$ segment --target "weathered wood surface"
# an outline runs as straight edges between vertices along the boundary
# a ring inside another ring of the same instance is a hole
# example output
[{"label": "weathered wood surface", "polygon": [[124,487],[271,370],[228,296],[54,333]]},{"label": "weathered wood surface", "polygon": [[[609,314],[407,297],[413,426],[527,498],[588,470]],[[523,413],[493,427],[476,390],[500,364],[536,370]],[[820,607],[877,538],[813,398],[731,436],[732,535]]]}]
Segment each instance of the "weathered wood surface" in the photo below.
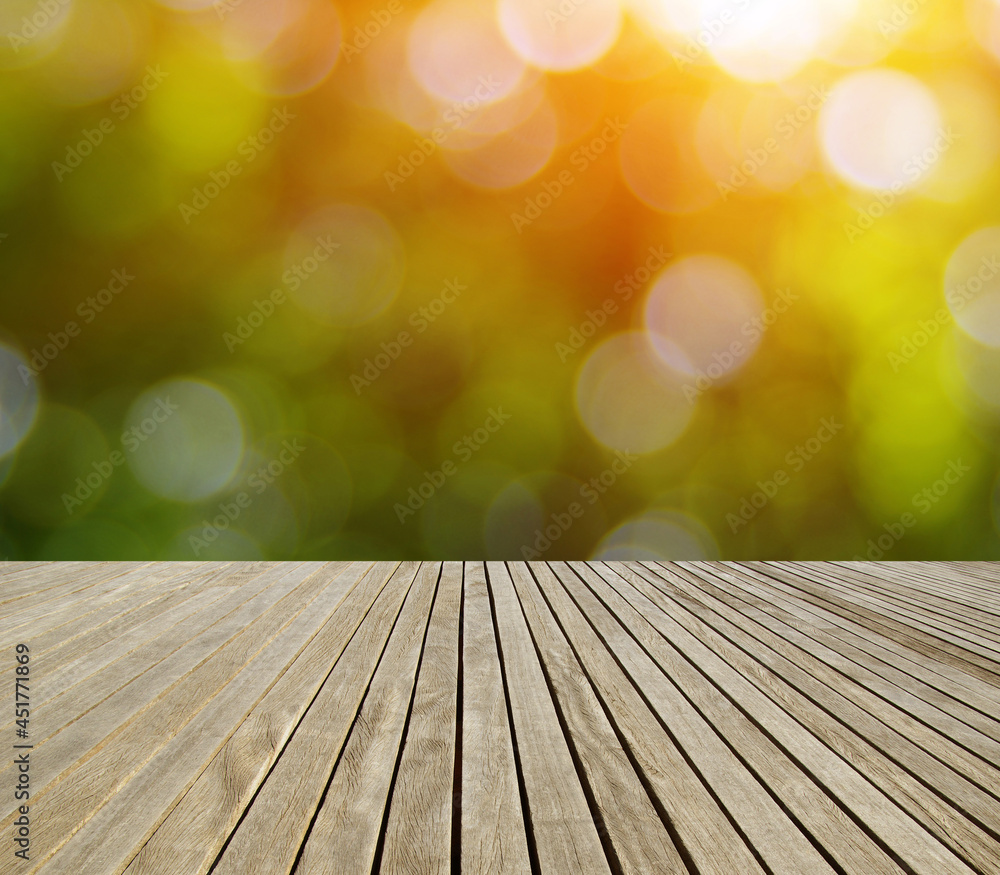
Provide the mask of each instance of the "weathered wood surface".
[{"label": "weathered wood surface", "polygon": [[[0,651],[3,697],[14,703],[14,645],[31,647],[31,848],[28,862],[14,857],[14,756],[0,760],[0,873],[143,875],[554,873],[702,875],[1000,875],[1000,565],[987,563],[437,563],[389,562],[219,563],[7,563],[0,571]],[[0,719],[0,740],[19,744],[12,709]]]}]

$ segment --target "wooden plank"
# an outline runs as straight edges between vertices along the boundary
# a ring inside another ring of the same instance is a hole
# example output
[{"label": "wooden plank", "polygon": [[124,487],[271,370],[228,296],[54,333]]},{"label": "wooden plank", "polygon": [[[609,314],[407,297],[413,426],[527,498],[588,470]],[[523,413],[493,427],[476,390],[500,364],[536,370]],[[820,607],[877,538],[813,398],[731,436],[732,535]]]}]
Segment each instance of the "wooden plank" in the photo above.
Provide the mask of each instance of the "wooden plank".
[{"label": "wooden plank", "polygon": [[509,574],[503,563],[487,563],[487,581],[492,600],[502,670],[504,674],[517,742],[517,753],[523,777],[532,833],[539,866],[543,871],[581,873],[585,875],[610,874],[608,862],[544,677]]},{"label": "wooden plank", "polygon": [[[769,563],[451,564],[385,563],[372,575],[344,565],[257,563],[20,564],[0,567],[0,621],[17,632],[33,627],[32,862],[18,872],[228,875],[371,871],[447,875],[454,871],[667,873],[671,875],[854,875],[1000,875],[1000,565],[984,563]],[[12,799],[0,804],[0,830],[11,831]],[[0,785],[12,777],[10,761],[0,763]]]},{"label": "wooden plank", "polygon": [[923,612],[955,621],[963,627],[969,625],[989,635],[994,642],[1000,637],[1000,617],[980,609],[968,598],[963,602],[953,596],[947,584],[924,586],[922,579],[896,568],[872,569],[866,566],[861,569],[828,568],[820,563],[788,563],[786,569],[804,577],[841,586],[845,593],[855,593],[896,606],[913,605]]},{"label": "wooden plank", "polygon": [[653,872],[663,875],[686,875],[688,869],[606,715],[585,671],[548,608],[526,563],[512,563],[510,572],[546,674],[550,681],[576,757],[579,761],[599,814],[598,830],[608,837],[616,867],[624,875],[642,875]]},{"label": "wooden plank", "polygon": [[179,602],[192,597],[210,587],[211,574],[197,566],[192,566],[167,579],[157,581],[149,588],[92,614],[82,616],[50,632],[32,637],[31,643],[33,652],[44,657],[43,671],[59,671],[75,659],[133,629],[148,618],[158,616]]},{"label": "wooden plank", "polygon": [[[175,583],[162,583],[136,591],[131,595],[92,614],[83,614],[71,623],[57,629],[31,637],[26,643],[30,643],[32,658],[32,677],[36,686],[33,692],[33,708],[42,702],[39,696],[40,686],[45,680],[62,673],[67,665],[79,656],[122,634],[134,625],[133,616],[145,609],[151,616],[159,612],[163,605],[190,598],[200,591],[198,582],[204,575],[192,570]],[[0,724],[0,733],[5,732],[12,723]]]},{"label": "wooden plank", "polygon": [[976,624],[964,619],[949,618],[927,607],[916,604],[912,597],[901,603],[891,594],[876,594],[865,592],[853,585],[851,571],[835,581],[813,572],[780,564],[752,563],[749,567],[769,580],[776,580],[805,594],[804,600],[813,603],[809,596],[818,597],[831,612],[834,606],[844,609],[846,620],[863,617],[892,618],[913,634],[921,632],[939,640],[957,640],[962,648],[970,651],[974,649],[986,658],[995,662],[1000,658],[1000,647],[995,638],[985,634],[981,624]]},{"label": "wooden plank", "polygon": [[[221,601],[211,602],[211,594],[205,598],[213,610],[176,625],[145,645],[136,649],[42,705],[35,714],[35,726],[45,727],[32,738],[37,750],[45,750],[33,772],[34,785],[43,787],[84,755],[88,740],[109,733],[129,720],[268,610],[275,602],[301,583],[295,568],[275,569],[245,590],[234,591]],[[5,815],[14,808],[10,800],[1,800],[0,811]],[[13,765],[5,763],[0,769],[0,779]]]},{"label": "wooden plank", "polygon": [[[108,717],[97,708],[57,735],[51,743],[36,747],[33,773],[41,773],[34,783],[42,789],[32,795],[38,819],[32,837],[38,858],[44,859],[71,837],[82,821],[78,800],[85,799],[94,808],[112,796],[229,682],[297,614],[317,595],[315,582],[309,579],[316,569],[317,563],[291,567],[284,576],[293,580],[289,593],[234,636],[227,630],[222,647],[214,646],[197,666],[157,698],[151,699],[144,683],[127,692],[133,716],[122,724],[120,712]],[[97,747],[89,749],[80,737],[67,747],[60,744],[86,721],[89,739],[100,739]],[[10,813],[0,825],[0,829],[9,830],[14,818]],[[97,720],[87,721],[93,713],[99,715]]]},{"label": "wooden plank", "polygon": [[785,653],[791,662],[808,667],[810,673],[841,695],[929,753],[946,763],[969,780],[996,796],[1000,796],[1000,772],[987,766],[981,758],[956,744],[953,739],[920,721],[841,669],[841,657],[796,628],[775,618],[758,606],[757,601],[731,582],[724,569],[713,566],[708,567],[673,563],[672,566],[662,566],[661,574],[669,575],[672,581],[690,581],[701,595],[718,601],[723,607],[714,607],[735,623],[749,623],[752,634],[780,652]]},{"label": "wooden plank", "polygon": [[[685,691],[706,718],[716,727],[769,787],[780,788],[784,805],[846,871],[900,873],[904,871],[889,854],[905,863],[912,872],[935,875],[941,871],[973,873],[971,869],[845,759],[836,754],[758,689],[740,672],[619,575],[629,574],[625,567],[613,571],[599,564],[594,569],[609,585],[597,595],[629,626],[657,661]],[[706,677],[729,701],[722,699],[701,682]],[[880,845],[864,832],[858,824],[864,824]],[[654,627],[662,637],[647,634]]]},{"label": "wooden plank", "polygon": [[918,563],[910,562],[909,565],[920,564],[929,564],[954,569],[964,577],[974,573],[982,579],[996,583],[1000,583],[1000,563],[993,561],[944,561],[929,563]]},{"label": "wooden plank", "polygon": [[[210,581],[211,585],[238,587],[265,574],[271,574],[280,570],[282,565],[288,565],[288,562],[248,561],[239,562],[205,563],[214,567]],[[169,563],[170,564],[185,565],[190,564],[185,562]]]},{"label": "wooden plank", "polygon": [[394,563],[379,563],[368,569],[369,563],[353,563],[330,589],[330,596],[342,599],[308,646],[240,726],[136,855],[126,870],[129,875],[172,875],[177,872],[206,873],[308,708],[395,569]]},{"label": "wooden plank", "polygon": [[145,562],[116,563],[69,562],[65,563],[45,563],[21,575],[0,574],[0,615],[7,617],[27,607],[34,607],[43,602],[51,601],[60,597],[70,597],[96,582],[129,573],[152,564]]},{"label": "wooden plank", "polygon": [[295,872],[319,875],[347,875],[351,873],[372,871],[399,755],[440,571],[437,563],[422,563],[379,664],[302,850]]},{"label": "wooden plank", "polygon": [[[1000,693],[1000,674],[994,676],[994,684],[970,675],[971,664],[963,661],[938,659],[914,649],[911,642],[904,644],[869,629],[860,615],[851,615],[847,610],[843,614],[826,611],[821,599],[812,611],[817,617],[830,622],[838,629],[843,629],[846,640],[873,656],[886,659],[907,673],[922,680],[961,703],[972,706],[987,716],[996,710],[997,697]],[[793,584],[804,575],[807,581],[821,587],[828,586],[828,579],[807,569],[800,575],[796,569],[787,572],[788,583]]]},{"label": "wooden plank", "polygon": [[9,640],[15,638],[28,641],[33,637],[71,620],[83,613],[91,613],[103,604],[111,603],[138,589],[147,588],[151,583],[140,574],[121,574],[102,569],[95,579],[83,585],[79,583],[67,584],[77,587],[76,591],[57,595],[0,615],[0,635]]},{"label": "wooden plank", "polygon": [[59,667],[90,651],[136,625],[132,615],[145,609],[147,616],[155,614],[164,603],[171,604],[185,598],[189,598],[201,591],[198,576],[191,574],[186,577],[158,583],[130,592],[124,598],[105,605],[92,613],[81,613],[69,622],[48,631],[31,637],[30,642],[33,654],[39,657],[39,669],[47,673],[57,671]]},{"label": "wooden plank", "polygon": [[212,570],[189,563],[178,566],[174,563],[123,563],[102,562],[98,563],[81,563],[81,567],[74,574],[66,574],[61,563],[50,563],[50,572],[53,577],[53,585],[42,584],[34,591],[28,591],[14,603],[9,603],[0,607],[0,615],[9,623],[18,615],[29,612],[46,616],[55,609],[77,604],[85,613],[88,609],[88,602],[98,586],[112,585],[157,584],[170,581],[182,574],[207,574]]},{"label": "wooden plank", "polygon": [[[899,562],[892,565],[897,574],[892,576],[893,582],[902,581],[907,588],[948,601],[960,610],[973,610],[982,612],[995,620],[1000,619],[1000,588],[984,580],[969,568],[959,572],[949,567],[948,563],[939,562],[917,563]],[[879,580],[882,572],[880,568],[867,563],[824,563],[829,565],[834,572],[851,572],[865,575],[874,580]]]},{"label": "wooden plank", "polygon": [[752,570],[744,570],[727,565],[713,570],[714,574],[732,582],[744,597],[751,600],[753,604],[790,627],[804,633],[810,640],[811,645],[823,648],[824,658],[842,672],[980,756],[987,762],[1000,762],[1000,748],[997,741],[932,702],[936,692],[926,685],[906,676],[884,661],[874,660],[862,651],[849,645],[836,635],[837,627],[827,624],[828,631],[815,618],[810,619],[793,603],[772,590],[760,588]]},{"label": "wooden plank", "polygon": [[462,735],[461,864],[464,871],[491,875],[495,873],[528,873],[531,869],[515,759],[484,568],[481,563],[467,563],[465,568],[463,648],[463,686],[464,694]]},{"label": "wooden plank", "polygon": [[[34,716],[39,717],[46,704],[77,682],[95,672],[112,660],[104,658],[109,645],[99,646],[104,636],[97,632],[93,638],[83,633],[63,646],[50,647],[47,651],[39,639],[31,639],[32,678],[31,705]],[[189,588],[182,586],[177,592],[167,595],[150,590],[147,595],[139,594],[137,600],[146,600],[145,604],[133,612],[136,617],[142,616],[142,608],[152,611],[166,611],[166,606],[184,600],[192,603],[198,600],[199,587],[193,586]],[[123,616],[105,625],[113,626],[116,632],[108,644],[118,647],[131,635],[127,622],[130,616]],[[9,720],[0,723],[0,737],[13,731],[14,715],[12,711]],[[164,621],[163,617],[153,615],[151,622],[154,626]],[[67,721],[80,712],[73,711],[60,716]],[[49,735],[59,727],[48,724]],[[146,633],[139,641],[149,640]],[[88,622],[84,616],[80,622]]]},{"label": "wooden plank", "polygon": [[285,747],[275,766],[261,786],[253,802],[214,864],[213,875],[287,875],[292,869],[329,781],[338,756],[347,738],[406,596],[419,568],[419,563],[407,562],[397,568],[352,638]]},{"label": "wooden plank", "polygon": [[[292,617],[262,649],[256,653],[166,745],[80,827],[68,842],[41,867],[44,872],[97,872],[119,875],[180,798],[245,721],[278,685],[342,600],[345,591],[357,578],[342,579],[343,564],[334,567],[332,576],[319,568],[309,581],[317,583],[314,598]],[[175,862],[174,872],[182,871]]]},{"label": "wooden plank", "polygon": [[[249,589],[239,601],[226,598],[232,591],[218,587],[212,587],[188,597],[171,608],[164,606],[163,612],[126,631],[96,648],[60,665],[53,666],[54,658],[45,654],[37,661],[51,669],[37,679],[34,710],[40,714],[55,699],[85,681],[90,681],[95,694],[103,698],[117,690],[128,681],[142,673],[133,659],[129,664],[133,666],[132,672],[94,677],[114,663],[134,654],[180,624],[182,631],[180,644],[190,639],[210,623],[210,617],[220,618],[241,602],[247,601],[254,593]],[[47,724],[51,734],[64,723],[58,721],[82,713],[87,709],[64,700],[50,713],[54,718]]]},{"label": "wooden plank", "polygon": [[968,570],[960,574],[949,570],[945,563],[928,563],[924,565],[904,563],[895,563],[886,568],[873,564],[847,567],[831,566],[830,570],[866,580],[871,588],[884,593],[891,591],[896,594],[905,593],[916,594],[929,604],[946,606],[950,610],[960,615],[986,618],[995,626],[1000,623],[1000,586],[983,581]]},{"label": "wooden plank", "polygon": [[1000,867],[1000,845],[986,830],[1000,836],[1000,812],[995,798],[964,779],[933,757],[847,699],[822,684],[807,671],[808,661],[789,659],[746,632],[734,622],[711,610],[708,599],[699,599],[679,588],[679,574],[671,575],[674,585],[641,563],[629,563],[626,569],[615,563],[615,570],[695,635],[756,686],[845,759],[861,771],[943,843],[980,870]]},{"label": "wooden plank", "polygon": [[[48,566],[55,564],[41,561],[14,561],[6,560],[0,563],[0,583],[15,583],[29,579],[36,578],[44,573]],[[58,565],[80,565],[80,562],[65,562]]]},{"label": "wooden plank", "polygon": [[[132,605],[153,599],[158,595],[189,584],[193,581],[206,576],[206,571],[195,566],[188,566],[171,572],[157,563],[134,570],[123,569],[116,576],[102,565],[98,579],[81,589],[79,580],[74,583],[78,591],[41,602],[15,615],[5,616],[2,622],[12,626],[23,620],[23,624],[7,633],[28,642],[36,654],[42,655],[59,645],[96,634],[105,619],[127,612]],[[86,641],[76,640],[74,646],[86,645]]]},{"label": "wooden plank", "polygon": [[780,611],[804,624],[814,639],[841,654],[872,678],[876,678],[882,695],[894,697],[892,701],[906,701],[917,705],[921,716],[991,762],[1000,762],[1000,723],[951,696],[943,693],[917,676],[919,668],[912,674],[902,671],[894,661],[873,656],[853,639],[839,626],[831,625],[828,631],[804,608],[773,587],[761,587],[753,569],[738,572],[742,585],[768,603],[773,611]]},{"label": "wooden plank", "polygon": [[656,799],[658,809],[675,830],[677,843],[696,872],[714,875],[747,875],[766,872],[720,803],[678,748],[667,729],[673,722],[670,714],[657,714],[620,666],[577,605],[562,586],[549,563],[533,563],[531,567],[548,604],[571,645],[575,656],[583,666],[617,734],[630,751]]},{"label": "wooden plank", "polygon": [[[707,720],[677,686],[677,680],[664,672],[632,635],[568,566],[555,565],[556,572],[565,587],[627,672],[671,729],[681,746],[731,815],[740,825],[748,839],[775,875],[799,875],[803,872],[832,873],[831,867],[770,795],[758,776],[749,771],[726,742],[745,748],[752,744],[754,728],[747,720],[742,727],[737,719],[728,721],[724,731]],[[596,572],[582,565],[574,565],[574,570],[584,576],[588,583],[601,582]],[[700,705],[711,698],[714,692],[706,687]],[[804,782],[793,783],[799,793],[806,790]],[[792,781],[794,776],[788,771],[786,777]],[[735,733],[746,737],[733,738]]]},{"label": "wooden plank", "polygon": [[[944,695],[938,699],[955,716],[962,718],[968,707],[979,712],[973,720],[987,719],[981,724],[990,727],[985,731],[995,737],[1000,730],[1000,724],[989,716],[996,710],[997,698],[1000,693],[1000,674],[996,685],[978,680],[970,675],[971,663],[954,664],[929,657],[898,641],[885,636],[863,623],[863,617],[847,608],[836,610],[835,603],[850,604],[832,593],[823,579],[804,578],[791,570],[774,569],[775,577],[760,578],[764,586],[774,585],[783,604],[793,604],[807,617],[814,617],[826,630],[840,638],[848,645],[924,684],[928,685]],[[799,584],[805,589],[800,600],[797,594]],[[829,598],[813,594],[829,592]],[[871,617],[876,615],[860,608]],[[752,568],[748,573],[757,576]]]},{"label": "wooden plank", "polygon": [[0,617],[7,621],[23,611],[36,608],[43,603],[56,604],[60,598],[73,598],[76,593],[97,582],[112,578],[129,570],[97,567],[92,564],[76,563],[78,567],[71,569],[56,565],[51,568],[40,568],[24,578],[12,580],[0,574]]},{"label": "wooden plank", "polygon": [[[953,637],[951,641],[945,634],[935,634],[928,630],[893,618],[884,612],[861,611],[856,607],[840,603],[836,595],[820,588],[815,588],[810,600],[804,597],[799,601],[812,604],[825,601],[825,610],[838,615],[845,614],[847,619],[855,617],[874,634],[896,641],[902,645],[918,651],[924,650],[942,661],[947,661],[944,655],[950,655],[956,665],[971,674],[975,673],[994,685],[998,678],[998,668],[996,655],[976,653],[973,643]],[[727,566],[738,575],[751,580],[759,580],[760,573],[748,566],[740,567]]]},{"label": "wooden plank", "polygon": [[418,676],[416,691],[398,772],[393,789],[380,872],[395,875],[448,875],[451,871],[457,721],[461,606],[462,602],[462,564],[457,562],[446,562],[442,571]]},{"label": "wooden plank", "polygon": [[947,584],[960,600],[969,601],[970,594],[977,605],[982,599],[987,601],[994,615],[1000,616],[1000,570],[995,562],[901,562],[896,564],[911,577],[918,577],[934,585]]},{"label": "wooden plank", "polygon": [[[858,625],[866,625],[863,620],[882,616],[882,596],[878,594],[880,582],[868,574],[857,574],[851,571],[843,572],[843,580],[834,584],[834,578],[828,575],[838,572],[812,568],[801,569],[796,568],[791,571],[795,579],[803,577],[821,587],[831,588],[848,600],[853,609],[850,620]],[[969,608],[969,614],[963,622],[995,643],[1000,642],[1000,622],[994,623],[987,618],[991,615]],[[922,641],[933,641],[935,646],[940,647],[944,642],[921,632],[914,624],[900,624],[907,637],[905,644],[911,650]],[[934,611],[932,607],[920,603],[919,590],[908,589],[898,598],[905,598],[910,605],[919,605],[919,611],[930,616]],[[944,661],[950,665],[953,661],[961,666],[958,670],[965,674],[969,673],[968,666],[977,664],[974,660],[970,663],[969,654],[963,653],[952,660]],[[871,594],[871,602],[867,606],[854,598],[853,583],[866,586],[865,593]],[[993,671],[984,673],[996,685],[1000,685],[1000,675]],[[955,653],[957,649],[948,647],[942,653]],[[939,656],[934,661],[938,663],[943,661]],[[902,588],[895,587],[897,594]]]}]

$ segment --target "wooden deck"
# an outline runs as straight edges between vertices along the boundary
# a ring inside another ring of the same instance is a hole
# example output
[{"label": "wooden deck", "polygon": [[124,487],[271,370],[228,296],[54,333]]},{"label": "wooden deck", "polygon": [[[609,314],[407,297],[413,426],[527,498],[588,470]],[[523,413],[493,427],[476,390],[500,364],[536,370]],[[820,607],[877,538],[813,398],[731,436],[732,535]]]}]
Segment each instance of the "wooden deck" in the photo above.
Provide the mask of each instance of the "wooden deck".
[{"label": "wooden deck", "polygon": [[284,875],[288,873],[698,873],[702,875],[944,875],[1000,872],[1000,564],[478,563],[338,563],[7,564],[0,579],[4,743],[18,744],[13,708],[15,644],[30,646],[30,861],[14,857],[17,769],[11,753],[0,764],[0,873]]}]

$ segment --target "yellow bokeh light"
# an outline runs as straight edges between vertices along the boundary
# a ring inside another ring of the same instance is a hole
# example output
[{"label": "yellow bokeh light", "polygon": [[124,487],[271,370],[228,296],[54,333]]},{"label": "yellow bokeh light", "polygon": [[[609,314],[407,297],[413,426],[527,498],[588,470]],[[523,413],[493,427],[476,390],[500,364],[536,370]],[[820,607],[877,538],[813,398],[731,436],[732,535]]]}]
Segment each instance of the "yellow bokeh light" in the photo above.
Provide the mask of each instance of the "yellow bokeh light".
[{"label": "yellow bokeh light", "polygon": [[719,198],[716,182],[709,177],[695,150],[694,135],[701,106],[696,99],[685,97],[655,98],[641,107],[628,122],[620,147],[620,161],[624,180],[639,199],[655,209],[674,214],[690,213],[703,209]]},{"label": "yellow bokeh light", "polygon": [[463,0],[435,0],[420,12],[410,29],[407,48],[407,54],[411,71],[424,89],[436,98],[446,101],[461,101],[474,96],[483,104],[509,97],[519,85],[527,69],[525,62],[514,52],[504,39],[495,16],[487,5],[471,5]]},{"label": "yellow bokeh light", "polygon": [[958,325],[972,337],[988,346],[1000,347],[1000,226],[991,226],[977,230],[962,241],[948,261],[945,273],[945,300]]},{"label": "yellow bokeh light", "polygon": [[695,406],[683,393],[684,379],[660,360],[653,352],[643,332],[627,332],[616,335],[597,346],[590,354],[578,373],[575,394],[577,412],[583,424],[596,440],[613,450],[644,454],[664,449],[679,439],[691,422]]},{"label": "yellow bokeh light", "polygon": [[900,192],[913,186],[932,173],[951,141],[943,126],[942,116],[933,93],[917,78],[896,70],[878,69],[852,74],[836,83],[820,117],[820,139],[828,161],[835,172],[849,184],[862,188]]},{"label": "yellow bokeh light", "polygon": [[753,355],[763,335],[762,326],[752,323],[765,310],[763,298],[755,281],[745,269],[723,257],[711,255],[696,255],[684,258],[667,268],[653,284],[646,299],[643,320],[656,353],[673,369],[690,375],[705,374],[712,381],[724,381],[746,364]]},{"label": "yellow bokeh light", "polygon": [[285,252],[285,284],[301,307],[329,324],[346,327],[363,324],[381,314],[396,297],[403,283],[406,261],[403,245],[397,233],[381,214],[369,208],[350,204],[337,204],[318,211],[301,223],[290,239]]},{"label": "yellow bokeh light", "polygon": [[340,53],[342,28],[336,8],[325,0],[284,0],[276,4],[270,0],[242,0],[226,17],[223,26],[223,44],[229,57],[237,62],[236,69],[243,80],[263,94],[277,97],[303,94],[319,85],[332,71]]},{"label": "yellow bokeh light", "polygon": [[619,0],[498,0],[498,15],[503,32],[514,50],[529,62],[543,69],[558,71],[575,70],[594,63],[611,49],[620,31],[622,14]]},{"label": "yellow bokeh light", "polygon": [[84,105],[108,99],[130,87],[144,46],[146,23],[141,8],[115,0],[89,0],[76,6],[73,12],[72,23],[58,47],[39,67],[39,72],[54,100],[69,105]]}]

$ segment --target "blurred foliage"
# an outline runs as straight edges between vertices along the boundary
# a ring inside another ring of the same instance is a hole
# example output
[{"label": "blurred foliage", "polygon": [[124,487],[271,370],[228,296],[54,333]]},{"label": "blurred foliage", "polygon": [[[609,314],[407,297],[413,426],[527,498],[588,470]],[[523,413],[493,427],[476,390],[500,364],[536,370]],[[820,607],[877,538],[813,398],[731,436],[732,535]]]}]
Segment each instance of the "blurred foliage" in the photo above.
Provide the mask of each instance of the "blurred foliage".
[{"label": "blurred foliage", "polygon": [[403,558],[999,558],[1000,286],[998,204],[1000,6],[992,0],[927,4],[853,0],[435,0],[431,4],[401,0],[4,0],[0,26],[0,552],[9,559]]}]

